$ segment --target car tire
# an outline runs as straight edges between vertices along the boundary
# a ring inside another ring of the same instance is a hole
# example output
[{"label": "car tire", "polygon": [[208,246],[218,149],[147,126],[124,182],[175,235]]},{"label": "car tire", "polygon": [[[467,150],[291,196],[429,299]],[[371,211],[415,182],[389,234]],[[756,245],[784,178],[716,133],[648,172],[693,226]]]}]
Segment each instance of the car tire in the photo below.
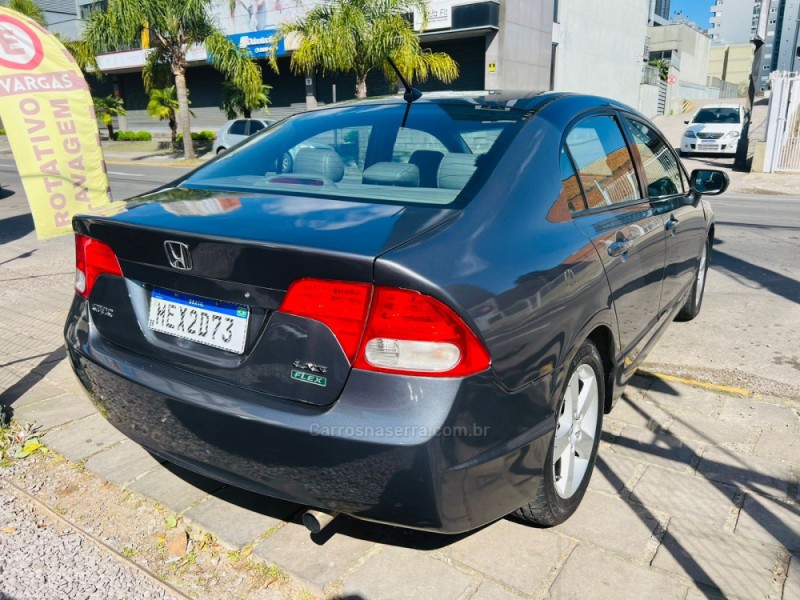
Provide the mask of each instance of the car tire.
[{"label": "car tire", "polygon": [[689,321],[695,318],[701,310],[711,250],[711,246],[710,239],[707,239],[703,246],[697,270],[690,293],[676,317],[676,321]]},{"label": "car tire", "polygon": [[218,149],[216,154],[219,155],[226,151],[226,148],[222,147],[218,148]]},{"label": "car tire", "polygon": [[[513,513],[520,519],[541,526],[552,526],[562,523],[574,513],[586,492],[595,463],[602,425],[605,391],[605,380],[602,359],[595,345],[587,340],[580,348],[571,363],[555,415],[555,430],[545,462],[542,482],[534,499]],[[571,472],[564,476],[564,468],[571,468]]]},{"label": "car tire", "polygon": [[293,165],[294,161],[290,153],[285,152],[282,157],[280,165],[280,169],[279,173],[291,173],[293,170]]}]

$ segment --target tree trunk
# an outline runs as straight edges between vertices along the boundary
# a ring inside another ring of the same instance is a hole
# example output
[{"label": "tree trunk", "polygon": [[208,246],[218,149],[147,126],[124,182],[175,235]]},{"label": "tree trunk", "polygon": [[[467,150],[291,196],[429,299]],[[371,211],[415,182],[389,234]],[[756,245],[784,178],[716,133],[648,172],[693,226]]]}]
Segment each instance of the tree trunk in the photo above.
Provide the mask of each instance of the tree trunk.
[{"label": "tree trunk", "polygon": [[177,140],[177,134],[178,124],[174,112],[173,112],[169,118],[169,126],[171,130],[171,140],[174,145]]},{"label": "tree trunk", "polygon": [[186,160],[194,160],[195,156],[191,132],[191,125],[187,90],[185,76],[185,65],[175,65],[173,71],[175,77],[176,91],[179,111],[178,118],[183,136],[184,156]]},{"label": "tree trunk", "polygon": [[356,82],[355,91],[357,99],[365,99],[367,96],[367,85],[366,80],[367,76],[366,74],[356,73]]},{"label": "tree trunk", "polygon": [[115,139],[114,131],[113,122],[110,121],[107,126],[109,137],[109,141],[114,141]]},{"label": "tree trunk", "polygon": [[251,118],[251,110],[247,108],[246,107],[243,111],[244,118],[249,119]]}]

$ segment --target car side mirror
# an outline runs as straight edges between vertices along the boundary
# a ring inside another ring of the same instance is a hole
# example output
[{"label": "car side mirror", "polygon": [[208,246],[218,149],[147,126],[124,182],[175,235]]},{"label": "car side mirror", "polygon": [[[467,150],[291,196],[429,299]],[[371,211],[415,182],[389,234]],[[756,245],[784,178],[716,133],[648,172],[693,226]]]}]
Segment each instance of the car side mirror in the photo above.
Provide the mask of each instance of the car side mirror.
[{"label": "car side mirror", "polygon": [[703,195],[714,196],[723,194],[728,189],[730,182],[728,174],[724,171],[712,169],[696,169],[691,174],[690,182],[692,191],[698,195]]}]

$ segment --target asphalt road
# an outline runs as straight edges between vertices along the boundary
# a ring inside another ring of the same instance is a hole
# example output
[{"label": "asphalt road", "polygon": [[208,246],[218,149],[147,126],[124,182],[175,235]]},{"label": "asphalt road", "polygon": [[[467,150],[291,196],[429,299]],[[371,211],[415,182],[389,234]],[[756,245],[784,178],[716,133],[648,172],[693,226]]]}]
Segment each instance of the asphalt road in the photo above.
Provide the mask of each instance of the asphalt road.
[{"label": "asphalt road", "polygon": [[754,196],[728,194],[711,200],[716,220],[716,237],[703,307],[700,315],[690,323],[673,323],[648,358],[648,366],[657,370],[745,388],[759,393],[789,397],[800,397],[800,259],[800,198],[783,196]]},{"label": "asphalt road", "polygon": [[[649,357],[645,366],[652,370],[746,388],[754,392],[785,397],[800,397],[800,235],[800,199],[786,196],[748,196],[727,194],[712,200],[717,222],[717,235],[702,313],[694,322],[672,324]],[[57,273],[70,274],[73,269],[72,239],[67,236],[44,242],[36,242],[32,221],[18,175],[10,157],[1,157],[0,165],[0,264],[13,260],[13,269],[22,276],[34,277]],[[147,165],[109,164],[109,177],[114,198],[121,199],[142,193],[176,178],[188,169]],[[25,286],[21,278],[12,285]]]}]

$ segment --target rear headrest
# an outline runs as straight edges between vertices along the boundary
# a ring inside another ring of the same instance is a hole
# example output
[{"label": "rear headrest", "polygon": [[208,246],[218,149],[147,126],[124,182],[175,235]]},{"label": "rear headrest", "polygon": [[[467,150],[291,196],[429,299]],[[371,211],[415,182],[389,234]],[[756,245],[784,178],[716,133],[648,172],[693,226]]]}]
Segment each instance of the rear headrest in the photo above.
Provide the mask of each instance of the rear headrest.
[{"label": "rear headrest", "polygon": [[444,156],[440,165],[438,175],[438,187],[445,189],[454,189],[461,190],[472,176],[476,169],[476,161],[479,155],[459,153],[451,153]]},{"label": "rear headrest", "polygon": [[419,168],[415,165],[406,163],[384,162],[378,162],[363,171],[363,184],[380,185],[389,185],[407,187],[419,187],[420,175]]},{"label": "rear headrest", "polygon": [[341,158],[336,151],[329,149],[303,148],[298,151],[295,159],[293,172],[299,174],[311,174],[327,178],[335,182],[340,182],[344,175],[344,164]]}]

